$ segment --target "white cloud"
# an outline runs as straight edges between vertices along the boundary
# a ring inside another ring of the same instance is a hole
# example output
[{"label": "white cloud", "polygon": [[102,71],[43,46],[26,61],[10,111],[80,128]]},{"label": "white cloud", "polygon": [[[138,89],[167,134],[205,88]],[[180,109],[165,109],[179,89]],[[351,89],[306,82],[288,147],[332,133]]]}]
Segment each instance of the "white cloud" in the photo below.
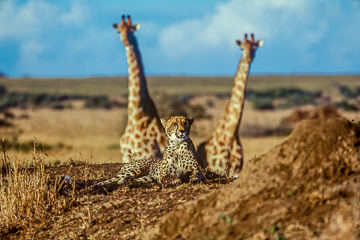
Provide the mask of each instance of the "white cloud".
[{"label": "white cloud", "polygon": [[[244,33],[254,32],[257,38],[261,38],[265,40],[266,45],[272,42],[279,41],[293,41],[294,45],[300,45],[305,48],[310,44],[318,43],[323,37],[328,28],[327,22],[317,18],[316,10],[319,10],[313,1],[301,0],[260,0],[256,1],[238,0],[230,0],[229,2],[217,4],[215,8],[215,11],[211,14],[177,23],[166,28],[161,32],[159,41],[164,52],[173,57],[181,57],[189,53],[193,54],[199,50],[209,49],[217,47],[221,47],[228,50],[236,48],[235,39],[242,38]],[[319,1],[318,4],[325,4],[325,1]]]},{"label": "white cloud", "polygon": [[20,40],[26,37],[33,37],[40,33],[44,27],[48,25],[50,20],[57,14],[57,9],[53,5],[40,1],[30,1],[25,4],[21,5],[17,5],[15,1],[4,1],[0,3],[0,21],[2,24],[0,30],[0,40],[9,39],[13,39]]},{"label": "white cloud", "polygon": [[[122,44],[111,26],[113,22],[120,21],[121,11],[129,12],[133,15],[135,23],[139,21],[141,28],[136,34],[143,55],[146,73],[153,74],[230,74],[234,69],[240,53],[235,43],[235,39],[243,38],[245,32],[254,32],[257,39],[263,39],[265,44],[256,61],[256,71],[265,72],[285,72],[348,71],[358,71],[358,64],[360,48],[360,32],[356,30],[360,24],[359,8],[350,8],[340,0],[336,1],[320,0],[315,1],[303,0],[230,0],[213,5],[209,3],[205,9],[213,9],[201,15],[192,14],[181,17],[173,17],[171,12],[160,16],[153,15],[151,11],[142,5],[135,4],[127,8],[122,2],[102,3],[82,0],[66,1],[31,0],[26,1],[12,0],[0,0],[0,43],[2,47],[10,46],[7,54],[14,49],[14,54],[8,64],[2,64],[7,68],[11,68],[15,75],[28,74],[36,76],[104,74],[126,74],[127,70],[126,58]],[[190,18],[185,16],[199,16]]]},{"label": "white cloud", "polygon": [[85,6],[76,1],[72,2],[70,9],[63,9],[54,4],[39,0],[32,0],[22,4],[15,1],[8,0],[0,2],[0,22],[3,23],[0,29],[0,41],[5,39],[18,40],[22,40],[25,38],[40,38],[42,34],[47,34],[53,30],[55,30],[60,27],[71,25],[74,27],[81,26],[89,17],[89,12]]},{"label": "white cloud", "polygon": [[[19,57],[16,64],[17,71],[30,74],[34,73],[38,74],[50,72],[62,74],[61,65],[66,66],[68,62],[72,62],[72,59],[67,59],[71,56],[74,56],[72,52],[79,52],[79,48],[83,49],[82,45],[88,46],[92,41],[88,39],[84,40],[82,37],[82,33],[88,36],[90,26],[83,27],[90,17],[90,13],[86,5],[84,5],[79,1],[73,1],[69,6],[58,4],[54,2],[46,2],[42,0],[32,0],[24,3],[8,0],[0,3],[0,22],[4,23],[0,29],[0,41],[16,41],[19,47]],[[95,32],[94,35],[101,39],[101,32]],[[94,48],[89,48],[90,52]]]},{"label": "white cloud", "polygon": [[86,6],[82,4],[80,4],[80,2],[75,1],[71,6],[70,10],[71,11],[62,13],[60,17],[60,20],[62,23],[71,25],[80,26],[84,24],[89,18],[90,17],[90,13]]}]

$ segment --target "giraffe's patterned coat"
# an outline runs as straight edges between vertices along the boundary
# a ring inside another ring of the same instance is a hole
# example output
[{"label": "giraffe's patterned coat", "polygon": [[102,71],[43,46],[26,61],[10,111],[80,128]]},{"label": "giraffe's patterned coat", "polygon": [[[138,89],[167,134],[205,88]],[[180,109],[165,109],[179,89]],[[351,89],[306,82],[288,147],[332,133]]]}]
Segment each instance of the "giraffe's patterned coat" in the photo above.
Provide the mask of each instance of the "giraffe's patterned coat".
[{"label": "giraffe's patterned coat", "polygon": [[166,136],[162,127],[160,121],[156,107],[148,92],[147,85],[140,53],[134,33],[140,26],[137,24],[133,25],[129,15],[126,22],[123,14],[120,25],[114,24],[113,27],[118,31],[121,40],[125,46],[128,65],[129,79],[128,85],[129,89],[128,102],[128,119],[126,128],[124,133],[120,139],[120,150],[122,154],[122,162],[126,163],[131,161],[131,159],[148,158],[161,158],[161,153],[164,151],[166,143]]},{"label": "giraffe's patterned coat", "polygon": [[239,135],[239,131],[244,105],[246,85],[251,64],[255,55],[257,48],[261,46],[263,42],[260,40],[255,42],[253,33],[251,35],[251,39],[249,41],[246,33],[243,41],[237,41],[237,43],[242,50],[242,55],[234,79],[234,85],[232,89],[231,97],[226,107],[225,112],[214,131],[208,140],[199,145],[196,155],[200,165],[204,168],[207,167],[210,171],[220,175],[234,177],[241,171],[243,163],[243,150]]}]

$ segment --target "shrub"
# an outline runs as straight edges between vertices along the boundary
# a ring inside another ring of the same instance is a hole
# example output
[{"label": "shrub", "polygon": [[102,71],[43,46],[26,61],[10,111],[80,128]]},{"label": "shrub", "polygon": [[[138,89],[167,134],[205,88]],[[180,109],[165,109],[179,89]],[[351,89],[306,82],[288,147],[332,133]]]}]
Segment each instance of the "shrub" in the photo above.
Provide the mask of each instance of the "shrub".
[{"label": "shrub", "polygon": [[101,108],[110,109],[112,106],[110,101],[108,97],[109,96],[103,95],[99,96],[90,96],[86,98],[85,103],[85,108]]},{"label": "shrub", "polygon": [[335,103],[336,106],[343,109],[343,110],[348,111],[356,111],[360,109],[356,106],[356,105],[348,103],[346,100],[343,100],[343,101]]},{"label": "shrub", "polygon": [[189,101],[193,96],[171,96],[165,93],[158,93],[154,95],[154,99],[157,104],[156,105],[160,116],[166,118],[176,115],[181,115],[189,117],[192,117],[196,119],[209,118],[211,117],[206,111],[205,107],[199,104],[193,105],[190,104]]},{"label": "shrub", "polygon": [[0,97],[6,94],[7,90],[5,86],[1,84],[0,85]]},{"label": "shrub", "polygon": [[37,152],[44,152],[55,149],[71,149],[71,147],[66,145],[62,143],[59,143],[55,145],[53,145],[42,143],[35,141],[29,141],[19,142],[16,137],[10,141],[8,141],[2,145],[6,147],[6,149],[13,149],[19,151],[25,152],[29,152],[34,150]]},{"label": "shrub", "polygon": [[112,107],[112,103],[107,96],[103,95],[97,96],[91,96],[69,95],[64,95],[66,94],[61,95],[42,93],[37,94],[21,93],[14,92],[10,93],[5,93],[0,99],[0,108],[15,107],[25,109],[31,106],[42,107],[49,107],[55,109],[63,109],[66,107],[72,107],[68,105],[67,106],[62,103],[63,101],[70,100],[75,100],[84,99],[85,101],[84,107],[89,108],[104,108],[108,109]]},{"label": "shrub", "polygon": [[274,109],[273,105],[272,100],[271,98],[259,98],[254,101],[253,100],[253,105],[254,109],[261,110],[270,110]]},{"label": "shrub", "polygon": [[286,103],[278,105],[278,107],[283,108],[287,108],[304,105],[309,104],[314,104],[317,97],[321,97],[321,92],[315,92],[307,91],[295,88],[280,88],[278,89],[271,89],[264,91],[247,90],[247,99],[253,102],[256,109],[273,109],[272,101],[276,99],[286,99]]},{"label": "shrub", "polygon": [[354,98],[360,95],[360,88],[358,88],[354,90],[351,89],[347,86],[339,86],[339,90],[341,94],[345,96],[347,98]]}]

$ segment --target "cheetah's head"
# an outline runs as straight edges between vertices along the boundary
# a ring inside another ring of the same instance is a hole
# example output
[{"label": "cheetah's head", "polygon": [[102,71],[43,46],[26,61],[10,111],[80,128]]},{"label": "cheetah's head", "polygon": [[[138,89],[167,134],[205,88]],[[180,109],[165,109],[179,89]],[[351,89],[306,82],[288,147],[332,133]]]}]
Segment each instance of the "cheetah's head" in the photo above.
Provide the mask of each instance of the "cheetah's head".
[{"label": "cheetah's head", "polygon": [[174,117],[170,117],[168,120],[161,118],[161,122],[165,129],[167,135],[170,140],[175,140],[173,141],[181,142],[186,140],[189,138],[190,130],[192,124],[194,120],[193,119],[189,119],[185,117],[181,116],[172,116]]}]

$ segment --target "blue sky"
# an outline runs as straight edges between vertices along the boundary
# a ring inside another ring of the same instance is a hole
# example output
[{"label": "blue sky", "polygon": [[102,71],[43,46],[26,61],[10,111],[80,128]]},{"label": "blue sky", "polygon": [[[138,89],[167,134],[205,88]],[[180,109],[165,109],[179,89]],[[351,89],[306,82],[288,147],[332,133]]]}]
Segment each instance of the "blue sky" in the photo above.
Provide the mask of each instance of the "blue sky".
[{"label": "blue sky", "polygon": [[167,1],[163,0],[109,0],[105,1],[93,0],[63,0],[59,1],[47,0],[0,0],[0,71],[11,77],[32,76],[36,77],[59,76],[72,77],[103,75],[107,76],[118,75],[127,75],[127,68],[125,50],[112,26],[113,22],[119,22],[122,14],[130,14],[136,23],[140,23],[141,27],[136,33],[147,75],[233,75],[242,52],[235,44],[235,40],[243,37],[244,32],[254,32],[256,39],[264,39],[264,46],[258,50],[251,70],[253,74],[360,74],[360,1],[354,0],[198,0]]}]

